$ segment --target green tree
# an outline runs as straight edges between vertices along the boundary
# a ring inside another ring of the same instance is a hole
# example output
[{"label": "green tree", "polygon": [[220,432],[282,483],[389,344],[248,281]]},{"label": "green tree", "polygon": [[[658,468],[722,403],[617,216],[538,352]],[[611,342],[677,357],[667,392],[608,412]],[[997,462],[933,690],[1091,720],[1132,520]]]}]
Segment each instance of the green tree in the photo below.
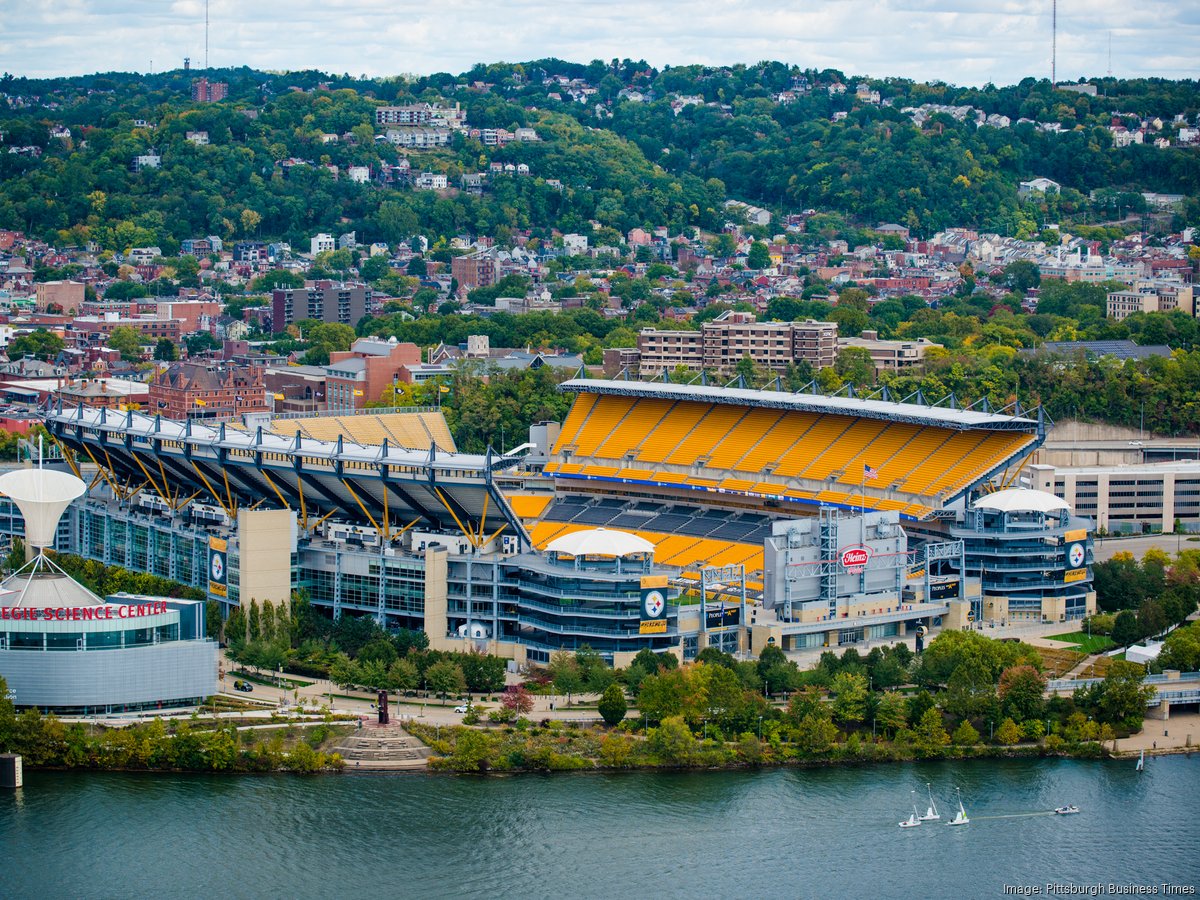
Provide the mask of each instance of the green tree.
[{"label": "green tree", "polygon": [[1155,688],[1143,684],[1144,670],[1136,664],[1121,660],[1115,660],[1110,667],[1101,685],[1101,693],[1098,705],[1101,721],[1140,729],[1145,713],[1147,702],[1152,698]]},{"label": "green tree", "polygon": [[154,359],[168,362],[177,360],[179,357],[178,349],[175,344],[166,338],[160,338],[155,345]]},{"label": "green tree", "polygon": [[419,674],[416,665],[407,659],[397,659],[388,666],[386,684],[389,689],[404,692],[414,690],[419,682]]},{"label": "green tree", "polygon": [[927,753],[932,753],[950,743],[950,737],[944,726],[941,711],[934,707],[925,711],[914,730],[920,747]]},{"label": "green tree", "polygon": [[863,720],[868,696],[868,682],[865,675],[848,672],[840,672],[833,678],[832,689],[834,696],[832,708],[834,718],[843,725],[858,723]]},{"label": "green tree", "polygon": [[1036,287],[1041,283],[1041,277],[1040,270],[1036,264],[1028,260],[1016,260],[1005,267],[1002,277],[1002,283],[1010,290],[1023,295],[1031,288]]},{"label": "green tree", "polygon": [[557,692],[568,695],[568,707],[571,701],[571,696],[583,689],[584,683],[583,675],[578,662],[574,655],[566,652],[559,652],[553,656],[547,668]]},{"label": "green tree", "polygon": [[771,263],[768,245],[762,242],[756,241],[752,243],[747,256],[747,268],[754,270],[760,270],[769,268]]},{"label": "green tree", "polygon": [[439,697],[444,698],[450,694],[457,696],[466,690],[466,679],[460,666],[448,660],[443,660],[432,665],[426,670],[425,677],[428,685]]},{"label": "green tree", "polygon": [[1043,716],[1046,681],[1037,669],[1029,665],[1021,665],[1005,669],[1000,678],[998,694],[1003,713],[1019,723],[1031,719],[1040,720]]},{"label": "green tree", "polygon": [[887,691],[881,696],[876,709],[876,723],[885,736],[893,735],[907,724],[907,704],[903,695],[895,691]]},{"label": "green tree", "polygon": [[831,722],[829,710],[823,708],[809,712],[796,728],[796,741],[798,749],[803,753],[813,755],[828,752],[832,747],[838,733],[836,726]]},{"label": "green tree", "polygon": [[998,743],[1011,746],[1017,744],[1021,738],[1021,731],[1012,718],[1006,717],[996,730],[995,738]]},{"label": "green tree", "polygon": [[122,359],[128,362],[137,362],[142,358],[143,335],[136,329],[129,326],[116,326],[106,339],[106,345],[110,348],[119,352]]},{"label": "green tree", "polygon": [[1112,630],[1112,639],[1119,646],[1127,646],[1136,642],[1141,636],[1138,626],[1136,614],[1131,610],[1121,610],[1115,618]]},{"label": "green tree", "polygon": [[491,758],[494,751],[494,739],[486,733],[473,729],[460,727],[456,730],[454,746],[450,759],[453,770],[461,772],[476,772],[483,771],[490,767]]},{"label": "green tree", "polygon": [[969,746],[978,744],[979,740],[979,733],[971,724],[968,720],[963,720],[953,733],[952,738],[953,743],[959,746]]},{"label": "green tree", "polygon": [[65,347],[65,341],[58,336],[43,329],[38,329],[31,332],[19,335],[10,342],[7,348],[8,357],[12,360],[18,360],[30,356],[43,361],[53,361]]},{"label": "green tree", "polygon": [[611,728],[624,719],[627,712],[627,704],[624,692],[620,686],[614,683],[605,689],[598,703],[598,710],[605,723]]}]

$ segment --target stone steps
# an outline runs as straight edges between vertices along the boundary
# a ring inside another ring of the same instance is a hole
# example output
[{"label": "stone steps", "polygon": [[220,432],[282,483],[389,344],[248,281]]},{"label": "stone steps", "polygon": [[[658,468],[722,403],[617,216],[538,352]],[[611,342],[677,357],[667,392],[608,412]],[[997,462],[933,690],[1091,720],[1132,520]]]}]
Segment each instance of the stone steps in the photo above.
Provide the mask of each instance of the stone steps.
[{"label": "stone steps", "polygon": [[382,770],[391,769],[411,769],[424,768],[430,752],[426,747],[397,725],[368,726],[347,736],[335,750],[345,759],[350,767]]}]

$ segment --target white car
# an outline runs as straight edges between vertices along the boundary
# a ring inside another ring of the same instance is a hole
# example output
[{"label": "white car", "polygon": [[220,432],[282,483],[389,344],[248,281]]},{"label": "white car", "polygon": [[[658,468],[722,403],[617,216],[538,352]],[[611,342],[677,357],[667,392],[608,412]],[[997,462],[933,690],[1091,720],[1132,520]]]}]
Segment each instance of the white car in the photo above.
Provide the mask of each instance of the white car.
[{"label": "white car", "polygon": [[454,708],[454,712],[464,714],[469,711],[469,705],[459,705]]}]

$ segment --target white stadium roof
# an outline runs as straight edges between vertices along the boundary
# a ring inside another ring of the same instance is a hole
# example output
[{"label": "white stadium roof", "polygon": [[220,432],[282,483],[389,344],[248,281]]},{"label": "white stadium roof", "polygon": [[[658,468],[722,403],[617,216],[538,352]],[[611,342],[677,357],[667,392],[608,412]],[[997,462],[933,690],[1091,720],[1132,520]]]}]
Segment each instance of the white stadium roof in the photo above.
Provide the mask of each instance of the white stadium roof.
[{"label": "white stadium roof", "polygon": [[1069,506],[1065,501],[1051,493],[1027,488],[1015,488],[995,492],[984,496],[977,500],[973,506],[977,509],[988,509],[1003,512],[1035,512],[1048,513],[1061,510],[1069,511]]}]

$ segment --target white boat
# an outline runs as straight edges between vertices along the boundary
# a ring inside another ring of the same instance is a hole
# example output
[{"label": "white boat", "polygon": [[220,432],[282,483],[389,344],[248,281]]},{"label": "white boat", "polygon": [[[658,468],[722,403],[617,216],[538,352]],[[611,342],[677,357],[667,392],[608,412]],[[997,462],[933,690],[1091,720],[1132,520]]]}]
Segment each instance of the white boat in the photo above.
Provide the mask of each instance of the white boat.
[{"label": "white boat", "polygon": [[1054,810],[1055,814],[1060,815],[1067,815],[1078,814],[1080,811],[1078,807],[1072,804],[1070,805],[1059,807]]},{"label": "white boat", "polygon": [[968,825],[970,821],[965,812],[961,799],[961,791],[958,791],[959,809],[954,818],[946,824],[950,826],[963,826]]},{"label": "white boat", "polygon": [[1144,770],[1144,758],[1145,760],[1144,748],[1140,754],[1138,761],[1136,765],[1136,771],[1140,772]]},{"label": "white boat", "polygon": [[[913,802],[912,812],[907,820],[905,820],[898,823],[899,827],[904,828],[911,828],[921,826],[921,821],[918,816],[915,798]],[[911,792],[915,795],[915,791]]]},{"label": "white boat", "polygon": [[936,821],[941,819],[940,815],[933,800],[931,790],[931,785],[927,782],[927,788],[929,795],[929,805],[927,811],[924,815],[919,816],[920,821]]}]

